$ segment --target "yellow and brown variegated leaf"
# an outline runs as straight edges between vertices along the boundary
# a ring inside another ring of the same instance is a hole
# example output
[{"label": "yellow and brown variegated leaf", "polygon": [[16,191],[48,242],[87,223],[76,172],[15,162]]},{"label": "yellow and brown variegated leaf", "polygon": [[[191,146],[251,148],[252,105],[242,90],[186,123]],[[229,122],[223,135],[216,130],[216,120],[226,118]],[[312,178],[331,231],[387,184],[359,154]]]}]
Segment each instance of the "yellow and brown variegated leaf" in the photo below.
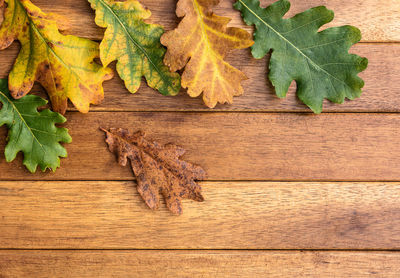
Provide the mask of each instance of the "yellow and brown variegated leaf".
[{"label": "yellow and brown variegated leaf", "polygon": [[175,30],[168,32],[161,37],[161,43],[167,47],[167,52],[164,60],[165,64],[169,65],[171,70],[174,71],[185,68],[182,78],[182,87],[188,88],[188,94],[193,97],[198,97],[202,92],[205,104],[211,108],[215,107],[217,103],[233,103],[233,96],[239,96],[244,92],[240,82],[247,79],[244,73],[235,68],[225,61],[224,58],[228,52],[234,49],[241,49],[249,47],[253,44],[250,34],[244,30],[232,27],[226,27],[231,19],[213,14],[212,8],[219,3],[219,0],[179,0],[176,11],[178,17],[184,17],[179,25]]},{"label": "yellow and brown variegated leaf", "polygon": [[0,28],[0,49],[6,49],[15,39],[21,43],[21,49],[9,77],[9,87],[11,95],[15,98],[20,98],[28,94],[36,80],[47,90],[54,110],[61,113],[65,113],[69,98],[78,110],[84,113],[88,112],[90,104],[99,104],[104,97],[102,82],[113,77],[112,71],[99,65],[93,61],[99,56],[99,47],[96,42],[70,35],[66,36],[60,33],[55,20],[55,16],[46,14],[28,0],[6,0],[7,7],[4,16],[4,20]]}]

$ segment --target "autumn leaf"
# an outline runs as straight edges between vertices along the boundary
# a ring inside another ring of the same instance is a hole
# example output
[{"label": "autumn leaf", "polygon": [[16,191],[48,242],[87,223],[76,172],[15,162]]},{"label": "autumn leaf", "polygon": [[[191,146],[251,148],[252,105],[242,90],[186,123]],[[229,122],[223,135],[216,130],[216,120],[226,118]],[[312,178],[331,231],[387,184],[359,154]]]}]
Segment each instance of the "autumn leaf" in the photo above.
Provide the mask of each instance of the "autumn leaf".
[{"label": "autumn leaf", "polygon": [[368,64],[368,60],[348,52],[351,46],[361,40],[361,32],[354,26],[345,26],[330,28],[317,32],[321,26],[332,21],[334,17],[333,12],[322,6],[313,8],[288,19],[283,18],[290,8],[290,2],[286,0],[280,0],[266,8],[261,8],[259,0],[239,0],[234,4],[235,8],[241,11],[245,22],[249,25],[255,25],[257,31],[254,33],[255,43],[252,48],[252,55],[258,59],[263,57],[272,49],[269,78],[275,88],[278,97],[285,97],[292,81],[295,80],[297,84],[297,96],[316,113],[322,112],[323,101],[325,98],[336,103],[343,103],[346,98],[353,99],[361,95],[361,89],[364,85],[363,80],[356,75],[365,70]]},{"label": "autumn leaf", "polygon": [[5,13],[5,18],[0,28],[0,49],[5,49],[16,39],[21,43],[21,49],[9,77],[9,88],[14,98],[20,98],[28,94],[36,80],[46,89],[49,96],[54,110],[64,114],[67,108],[68,98],[78,110],[84,113],[88,112],[90,104],[99,104],[104,97],[102,82],[112,77],[112,71],[97,64],[93,61],[99,54],[98,44],[89,40],[70,35],[66,36],[61,34],[58,30],[54,15],[47,15],[28,0],[6,0],[7,6]]},{"label": "autumn leaf", "polygon": [[205,171],[201,168],[179,159],[185,152],[183,149],[172,144],[162,145],[156,142],[153,142],[145,138],[145,134],[141,132],[131,133],[124,129],[110,129],[109,131],[102,129],[106,133],[107,137],[106,142],[108,143],[110,151],[118,155],[119,165],[126,166],[129,157],[132,169],[137,179],[138,187],[138,191],[148,206],[152,209],[158,209],[159,203],[159,191],[162,194],[170,211],[176,214],[182,214],[181,198],[186,198],[201,202],[204,200],[201,194],[201,187],[195,183],[195,180],[202,180],[206,176]]},{"label": "autumn leaf", "polygon": [[0,101],[2,105],[0,112],[0,127],[6,125],[9,130],[8,141],[5,151],[6,160],[10,162],[14,160],[19,152],[22,151],[24,155],[23,163],[31,173],[36,171],[38,165],[44,173],[48,167],[54,171],[60,166],[60,157],[67,157],[67,152],[60,142],[68,143],[72,140],[68,133],[68,129],[56,127],[56,124],[64,123],[67,120],[61,115],[46,109],[40,112],[37,111],[38,107],[46,105],[47,101],[35,95],[28,95],[18,100],[14,100],[9,93],[6,79],[0,79]]},{"label": "autumn leaf", "polygon": [[165,49],[160,42],[160,38],[164,31],[160,25],[148,24],[143,21],[151,16],[151,12],[143,7],[137,0],[128,0],[124,2],[117,2],[113,0],[89,0],[93,9],[96,11],[96,24],[101,27],[107,28],[103,39],[100,45],[100,55],[102,63],[106,66],[117,59],[117,70],[120,76],[125,82],[125,86],[131,93],[135,93],[139,89],[141,81],[141,76],[145,77],[149,86],[157,90],[164,95],[177,95],[181,87],[179,74],[170,72],[167,66],[163,65],[163,58],[165,53]]},{"label": "autumn leaf", "polygon": [[241,49],[249,47],[253,44],[250,34],[244,30],[232,27],[227,28],[230,19],[213,14],[212,8],[218,4],[220,0],[179,0],[176,11],[178,17],[184,17],[179,25],[175,30],[168,32],[161,37],[161,43],[166,46],[168,50],[164,59],[165,64],[169,65],[171,70],[174,71],[185,68],[182,78],[182,87],[188,88],[188,94],[192,97],[196,97],[203,93],[203,98],[206,105],[211,108],[215,107],[217,103],[233,103],[233,96],[239,96],[244,92],[240,82],[248,78],[243,73],[226,62],[224,58],[229,51],[233,49]]}]

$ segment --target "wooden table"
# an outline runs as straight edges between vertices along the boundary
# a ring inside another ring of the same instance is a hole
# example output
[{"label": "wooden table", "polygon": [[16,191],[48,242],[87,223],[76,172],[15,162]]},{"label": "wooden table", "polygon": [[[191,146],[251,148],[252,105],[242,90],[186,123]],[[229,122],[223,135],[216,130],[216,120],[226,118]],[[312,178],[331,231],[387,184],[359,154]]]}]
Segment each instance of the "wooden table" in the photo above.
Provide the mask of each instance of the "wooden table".
[{"label": "wooden table", "polygon": [[[101,106],[92,107],[91,114],[78,114],[72,107],[67,114],[69,129],[74,141],[68,146],[69,158],[62,160],[62,168],[55,173],[30,175],[21,164],[21,157],[9,165],[2,156],[0,162],[0,277],[159,277],[370,277],[400,277],[400,215],[400,43],[400,0],[364,0],[293,0],[291,15],[321,3],[334,10],[337,18],[329,26],[352,24],[362,29],[363,41],[351,50],[370,59],[370,67],[361,75],[366,82],[364,93],[360,99],[340,105],[325,103],[325,114],[314,115],[296,99],[293,87],[285,100],[278,99],[266,78],[267,59],[253,60],[248,50],[233,52],[227,59],[252,78],[244,83],[245,95],[236,99],[233,105],[220,105],[214,110],[207,109],[200,99],[191,99],[183,92],[177,97],[163,97],[144,85],[136,95],[129,94],[118,77],[105,83],[106,98]],[[184,200],[184,214],[179,217],[171,215],[163,206],[157,213],[147,209],[138,195],[131,170],[117,165],[114,155],[108,152],[99,126],[127,128],[146,131],[150,137],[163,143],[174,142],[187,149],[185,159],[203,166],[208,171],[208,180],[202,183],[206,200],[203,204]],[[101,39],[103,30],[95,26],[93,12],[85,0],[37,0],[32,1],[47,12],[55,12],[67,16],[71,23],[71,33],[97,40]],[[153,12],[152,21],[164,25],[167,31],[173,29],[179,20],[174,15],[175,0],[140,0]],[[11,68],[19,47],[16,42],[8,49],[0,52],[1,76],[5,77]],[[232,9],[232,0],[223,0],[216,13],[234,18],[231,25],[251,29],[243,24],[238,12]],[[4,150],[6,132],[3,127],[0,131],[0,152]]]}]

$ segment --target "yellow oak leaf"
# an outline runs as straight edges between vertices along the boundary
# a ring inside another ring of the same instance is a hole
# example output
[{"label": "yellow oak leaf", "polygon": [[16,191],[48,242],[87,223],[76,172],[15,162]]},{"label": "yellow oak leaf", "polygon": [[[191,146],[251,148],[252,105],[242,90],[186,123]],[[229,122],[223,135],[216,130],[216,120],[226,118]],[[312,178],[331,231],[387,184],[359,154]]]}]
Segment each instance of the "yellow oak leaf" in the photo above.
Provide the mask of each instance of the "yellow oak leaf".
[{"label": "yellow oak leaf", "polygon": [[226,62],[224,58],[229,51],[233,49],[241,49],[249,47],[254,43],[251,38],[251,36],[247,31],[237,28],[226,26],[230,22],[229,18],[218,16],[212,13],[212,8],[218,4],[220,0],[179,0],[176,11],[178,17],[184,17],[176,29],[166,33],[161,38],[161,43],[167,47],[167,52],[164,59],[164,63],[169,66],[172,71],[179,70],[185,68],[182,78],[182,87],[188,88],[188,94],[192,97],[196,97],[203,93],[203,98],[206,105],[211,108],[215,107],[217,103],[233,103],[233,96],[239,96],[244,92],[240,82],[247,79],[246,75]]},{"label": "yellow oak leaf", "polygon": [[47,90],[54,110],[64,114],[67,108],[68,98],[80,112],[88,113],[90,104],[99,104],[105,96],[102,85],[103,81],[111,79],[113,75],[111,69],[105,68],[94,62],[94,59],[99,57],[99,44],[90,40],[70,35],[64,35],[60,33],[56,21],[56,16],[46,14],[28,0],[4,0],[7,5],[4,16],[4,20],[0,28],[0,49],[4,49],[11,45],[14,40],[18,40],[21,44],[21,49],[9,77],[9,87],[11,95],[18,99],[28,94],[36,80]]}]

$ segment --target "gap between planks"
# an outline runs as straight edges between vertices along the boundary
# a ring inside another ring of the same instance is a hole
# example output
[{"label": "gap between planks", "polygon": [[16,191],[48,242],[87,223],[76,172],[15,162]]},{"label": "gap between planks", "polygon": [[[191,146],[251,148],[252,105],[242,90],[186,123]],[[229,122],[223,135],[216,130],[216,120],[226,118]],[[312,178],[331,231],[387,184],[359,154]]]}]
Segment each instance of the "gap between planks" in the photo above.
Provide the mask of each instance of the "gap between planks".
[{"label": "gap between planks", "polygon": [[69,252],[110,252],[167,252],[182,252],[180,253],[189,252],[222,252],[242,252],[267,253],[280,252],[287,253],[304,252],[335,253],[373,253],[377,254],[384,253],[400,254],[400,249],[331,249],[245,249],[229,249],[225,248],[215,249],[204,249],[200,248],[192,249],[179,249],[167,248],[163,249],[157,248],[138,249],[132,248],[89,248],[85,249],[81,248],[14,248],[0,248],[0,252]]}]

